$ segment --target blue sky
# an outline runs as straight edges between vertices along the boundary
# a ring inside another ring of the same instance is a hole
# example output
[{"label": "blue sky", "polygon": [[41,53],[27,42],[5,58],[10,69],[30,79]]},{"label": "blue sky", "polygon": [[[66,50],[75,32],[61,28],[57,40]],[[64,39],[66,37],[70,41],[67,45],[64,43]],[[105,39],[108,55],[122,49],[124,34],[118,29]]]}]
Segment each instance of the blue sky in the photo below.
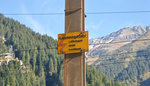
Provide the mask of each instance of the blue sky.
[{"label": "blue sky", "polygon": [[[25,13],[64,13],[65,5],[65,0],[1,0],[0,3],[0,13],[1,13],[8,17],[12,18],[18,21],[22,24],[24,24],[28,27],[32,29],[33,31],[38,32],[42,34],[46,34],[53,37],[57,40],[57,34],[62,33],[64,33],[64,15],[49,15],[43,16],[35,15],[5,15],[6,14]],[[136,25],[149,26],[150,24],[150,13],[133,13],[129,14],[108,14],[94,15],[88,14],[86,20],[86,29],[90,34],[90,38],[96,38],[104,36],[109,34],[122,28],[127,27],[138,26]],[[150,0],[87,0],[85,1],[86,9],[86,13],[95,12],[107,12],[126,11],[150,11]]]}]

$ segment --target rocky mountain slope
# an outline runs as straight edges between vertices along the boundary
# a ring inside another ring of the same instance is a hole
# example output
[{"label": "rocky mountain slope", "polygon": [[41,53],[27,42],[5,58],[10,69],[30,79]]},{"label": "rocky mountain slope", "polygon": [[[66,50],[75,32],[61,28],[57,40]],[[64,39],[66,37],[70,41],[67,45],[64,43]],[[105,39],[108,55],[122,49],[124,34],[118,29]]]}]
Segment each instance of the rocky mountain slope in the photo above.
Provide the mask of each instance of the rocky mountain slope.
[{"label": "rocky mountain slope", "polygon": [[[99,55],[98,57],[100,57],[95,61],[94,61],[92,65],[96,67],[97,69],[102,71],[104,73],[110,78],[117,81],[118,80],[127,84],[127,86],[150,86],[150,85],[147,85],[150,79],[150,40],[145,40],[147,39],[150,39],[150,27],[134,26],[136,27],[130,28],[126,28],[122,29],[117,32],[113,33],[109,35],[98,39],[100,44],[101,43],[108,43],[121,41],[125,41],[136,40],[134,41],[128,42],[122,43],[124,42],[111,44],[99,45],[98,47],[94,46],[90,49],[94,51],[92,52],[96,54],[88,53],[86,54],[90,56]],[[96,43],[94,41],[94,40],[90,42]],[[103,50],[105,46],[105,53]],[[95,49],[92,48],[96,47],[95,48]],[[146,39],[144,40],[142,39]],[[117,34],[118,33],[120,34]],[[102,41],[103,39],[103,42]],[[100,46],[102,47],[99,47]]]},{"label": "rocky mountain slope", "polygon": [[146,32],[150,31],[150,26],[146,27],[139,26],[135,26],[131,28],[129,27],[118,30],[120,31],[114,32],[106,36],[100,38],[92,39],[88,42],[91,44],[98,44],[100,45],[91,45],[89,46],[90,50],[87,54],[89,56],[95,56],[99,55],[97,56],[103,55],[108,53],[112,53],[110,52],[114,51],[124,45],[129,43],[129,42],[117,44],[118,45],[114,44],[99,44],[100,43],[109,43],[121,41],[126,41],[135,40],[139,38],[145,34]]}]

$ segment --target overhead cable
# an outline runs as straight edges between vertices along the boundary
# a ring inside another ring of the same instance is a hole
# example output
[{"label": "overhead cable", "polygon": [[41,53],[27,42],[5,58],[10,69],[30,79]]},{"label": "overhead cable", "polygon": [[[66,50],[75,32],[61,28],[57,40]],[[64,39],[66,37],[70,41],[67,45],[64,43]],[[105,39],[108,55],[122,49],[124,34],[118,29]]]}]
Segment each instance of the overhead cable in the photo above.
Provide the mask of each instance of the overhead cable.
[{"label": "overhead cable", "polygon": [[110,11],[106,12],[87,12],[87,14],[95,14],[93,15],[98,14],[96,15],[101,14],[121,14],[134,13],[150,13],[150,11],[115,11],[109,12]]},{"label": "overhead cable", "polygon": [[[150,11],[112,11],[100,12],[96,11],[98,12],[86,12],[87,15],[94,15],[107,14],[123,14],[136,13],[150,13]],[[40,16],[49,16],[47,15],[51,16],[54,15],[52,16],[57,15],[63,15],[66,13],[58,12],[53,13],[55,12],[51,12],[49,13],[3,13],[3,15],[27,15]]]}]

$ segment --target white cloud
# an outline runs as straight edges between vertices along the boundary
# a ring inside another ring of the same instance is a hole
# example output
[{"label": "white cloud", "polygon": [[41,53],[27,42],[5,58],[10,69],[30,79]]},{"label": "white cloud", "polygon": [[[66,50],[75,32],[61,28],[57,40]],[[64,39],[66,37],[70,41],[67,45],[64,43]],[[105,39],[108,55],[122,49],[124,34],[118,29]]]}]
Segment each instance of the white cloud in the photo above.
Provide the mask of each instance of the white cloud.
[{"label": "white cloud", "polygon": [[49,0],[44,0],[44,1],[41,5],[41,7],[43,7],[47,5],[48,5]]},{"label": "white cloud", "polygon": [[[42,27],[39,22],[34,19],[31,15],[25,15],[24,17],[26,21],[28,21],[30,23],[30,27],[36,31],[38,32],[42,32]],[[21,5],[22,13],[26,13],[24,14],[29,13],[25,6],[26,5]]]},{"label": "white cloud", "polygon": [[42,28],[40,24],[31,17],[27,16],[26,15],[26,19],[32,24],[32,27],[39,31],[41,31]]},{"label": "white cloud", "polygon": [[88,24],[86,28],[88,29],[99,30],[103,24],[105,22],[101,21],[97,23]]}]

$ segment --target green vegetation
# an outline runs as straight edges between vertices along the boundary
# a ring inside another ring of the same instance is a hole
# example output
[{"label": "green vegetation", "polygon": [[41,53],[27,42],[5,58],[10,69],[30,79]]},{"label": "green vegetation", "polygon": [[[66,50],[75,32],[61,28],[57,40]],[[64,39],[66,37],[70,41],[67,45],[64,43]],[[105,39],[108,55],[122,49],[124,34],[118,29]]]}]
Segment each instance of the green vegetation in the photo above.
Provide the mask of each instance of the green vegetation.
[{"label": "green vegetation", "polygon": [[[25,68],[22,68],[17,62],[11,61],[8,66],[5,64],[4,63],[1,67],[0,65],[0,76],[1,74],[0,81],[0,85],[9,86],[47,86],[54,86],[58,85],[61,86],[63,83],[63,56],[57,55],[56,53],[56,49],[51,49],[39,50],[45,48],[50,48],[54,47],[56,48],[57,44],[57,40],[55,40],[51,37],[46,36],[48,35],[43,35],[43,36],[38,33],[33,32],[31,29],[25,27],[25,25],[21,25],[20,23],[9,18],[6,18],[2,15],[0,15],[0,36],[5,38],[6,39],[5,43],[2,43],[1,41],[0,50],[1,51],[0,53],[7,52],[10,46],[13,46],[14,50],[17,49],[19,49],[13,53],[15,53],[14,57],[19,59],[23,61],[23,66],[24,64]],[[22,50],[24,49],[37,49],[35,50]]]},{"label": "green vegetation", "polygon": [[[148,85],[147,85],[150,80],[150,73],[149,75],[150,67],[150,41],[148,40],[146,41],[135,41],[124,46],[117,50],[113,52],[114,56],[108,57],[105,58],[111,58],[114,60],[110,60],[102,62],[101,63],[101,64],[102,65],[97,65],[97,69],[100,69],[105,75],[114,80],[116,81],[120,80],[119,81],[127,84],[127,86],[150,86]],[[139,39],[149,39],[150,35],[150,32],[149,32]],[[105,65],[105,64],[109,64],[107,65]],[[123,53],[125,54],[120,54]],[[116,55],[119,54],[121,55]]]},{"label": "green vegetation", "polygon": [[87,74],[86,73],[87,79],[87,86],[125,86],[125,85],[120,83],[119,81],[116,82],[112,81],[105,76],[99,71],[98,71],[94,68],[91,66],[87,66],[87,70],[86,68]]},{"label": "green vegetation", "polygon": [[[0,15],[0,36],[5,38],[6,41],[3,44],[3,41],[0,37],[0,53],[2,53],[7,52],[10,46],[13,46],[13,50],[17,49],[14,53],[14,58],[18,58],[18,59],[23,61],[23,65],[21,65],[19,61],[11,61],[7,64],[5,61],[0,67],[0,86],[63,86],[63,82],[64,72],[63,74],[64,65],[63,56],[61,55],[57,55],[57,50],[55,49],[49,49],[52,48],[56,48],[57,46],[57,40],[54,40],[53,38],[46,35],[41,35],[38,33],[33,32],[32,30],[19,23],[19,22],[9,18],[6,18],[2,15]],[[108,79],[101,73],[90,66],[87,66],[87,86],[123,86],[118,82],[114,82]],[[43,49],[43,48],[47,48],[48,49]],[[30,50],[25,50],[28,49]]]}]

